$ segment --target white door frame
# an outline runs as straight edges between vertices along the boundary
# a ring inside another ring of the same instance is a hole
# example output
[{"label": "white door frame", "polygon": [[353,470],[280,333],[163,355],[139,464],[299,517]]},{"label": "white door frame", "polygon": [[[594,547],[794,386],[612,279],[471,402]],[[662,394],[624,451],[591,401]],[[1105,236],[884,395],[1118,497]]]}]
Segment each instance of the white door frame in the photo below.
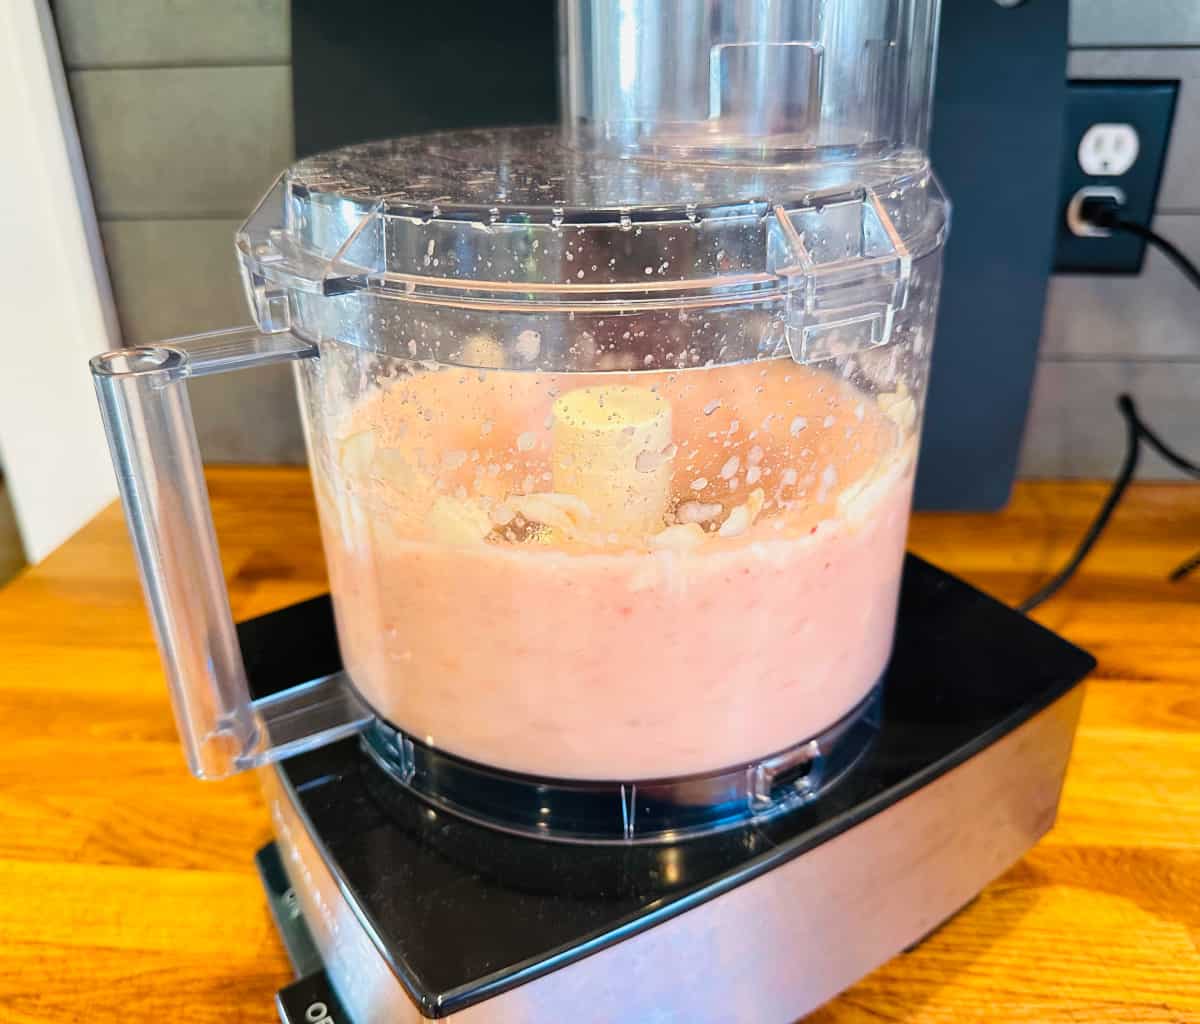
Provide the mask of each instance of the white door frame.
[{"label": "white door frame", "polygon": [[46,0],[1,0],[0,5],[0,251],[0,457],[29,562],[39,562],[116,496],[116,486],[87,365],[89,356],[120,344],[118,321],[54,25]]}]

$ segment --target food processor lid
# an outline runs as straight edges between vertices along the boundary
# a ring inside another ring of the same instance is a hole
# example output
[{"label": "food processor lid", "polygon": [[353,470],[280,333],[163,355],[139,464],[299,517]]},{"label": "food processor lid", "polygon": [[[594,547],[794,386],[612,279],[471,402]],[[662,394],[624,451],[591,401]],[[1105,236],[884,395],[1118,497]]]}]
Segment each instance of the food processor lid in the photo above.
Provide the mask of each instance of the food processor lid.
[{"label": "food processor lid", "polygon": [[781,303],[802,347],[811,343],[824,326],[853,320],[881,344],[894,314],[904,303],[913,259],[942,243],[948,208],[923,154],[908,150],[870,159],[765,165],[660,160],[571,147],[554,128],[517,128],[433,134],[355,145],[302,160],[283,175],[239,231],[237,241],[251,305],[263,329],[305,329],[291,317],[296,295],[334,297],[356,292],[402,302],[496,311],[626,313],[676,307],[683,312],[717,306]]}]

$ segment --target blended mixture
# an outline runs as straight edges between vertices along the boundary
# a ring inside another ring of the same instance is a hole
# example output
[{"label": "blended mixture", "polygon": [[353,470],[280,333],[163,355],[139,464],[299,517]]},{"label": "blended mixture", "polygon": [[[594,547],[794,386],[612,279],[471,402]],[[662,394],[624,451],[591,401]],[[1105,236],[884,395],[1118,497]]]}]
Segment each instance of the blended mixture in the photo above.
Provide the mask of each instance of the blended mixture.
[{"label": "blended mixture", "polygon": [[314,471],[342,654],[355,685],[383,718],[431,745],[501,769],[557,778],[639,781],[711,771],[767,757],[825,730],[855,706],[878,681],[890,652],[912,484],[915,405],[904,391],[872,398],[832,375],[782,360],[670,372],[560,374],[411,366],[358,401],[335,431],[314,442]]}]

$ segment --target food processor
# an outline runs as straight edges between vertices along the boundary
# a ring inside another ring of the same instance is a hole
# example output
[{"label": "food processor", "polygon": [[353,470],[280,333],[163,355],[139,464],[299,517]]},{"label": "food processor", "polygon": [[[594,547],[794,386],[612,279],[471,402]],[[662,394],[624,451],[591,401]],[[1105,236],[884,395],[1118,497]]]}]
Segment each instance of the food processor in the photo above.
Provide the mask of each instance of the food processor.
[{"label": "food processor", "polygon": [[[1024,851],[1052,822],[1089,656],[903,551],[949,210],[926,157],[937,0],[565,0],[560,8],[562,124],[433,134],[354,145],[303,160],[282,175],[236,236],[254,326],[100,354],[91,364],[188,763],[203,778],[259,767],[278,838],[259,863],[302,980],[279,996],[283,1020],[666,1021],[792,1021],[935,927]],[[224,586],[185,384],[191,377],[286,361],[294,363],[331,594],[235,627]]]}]

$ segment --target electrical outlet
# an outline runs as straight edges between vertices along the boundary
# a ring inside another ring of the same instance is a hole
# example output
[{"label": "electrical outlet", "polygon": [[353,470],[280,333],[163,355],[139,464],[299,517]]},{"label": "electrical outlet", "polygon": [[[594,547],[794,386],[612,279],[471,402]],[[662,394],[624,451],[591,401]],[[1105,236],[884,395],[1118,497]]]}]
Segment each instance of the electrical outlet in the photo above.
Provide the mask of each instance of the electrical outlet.
[{"label": "electrical outlet", "polygon": [[1067,142],[1071,156],[1063,161],[1055,271],[1065,272],[1137,274],[1141,271],[1145,242],[1125,233],[1085,234],[1068,226],[1068,215],[1079,208],[1081,195],[1119,192],[1123,195],[1122,218],[1149,225],[1154,213],[1171,128],[1178,82],[1133,81],[1116,82],[1072,81],[1068,86]]},{"label": "electrical outlet", "polygon": [[1135,126],[1128,124],[1097,123],[1088,128],[1079,143],[1077,155],[1081,171],[1090,176],[1121,176],[1128,172],[1135,162],[1140,150],[1140,141]]}]

